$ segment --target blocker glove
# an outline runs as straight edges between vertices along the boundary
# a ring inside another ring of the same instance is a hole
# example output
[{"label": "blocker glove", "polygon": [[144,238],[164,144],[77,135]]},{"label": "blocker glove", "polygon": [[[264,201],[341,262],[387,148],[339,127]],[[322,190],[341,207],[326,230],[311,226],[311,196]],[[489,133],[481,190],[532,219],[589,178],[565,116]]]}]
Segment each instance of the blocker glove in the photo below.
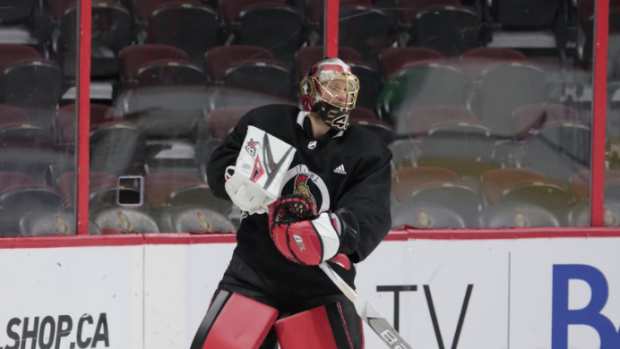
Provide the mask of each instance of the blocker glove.
[{"label": "blocker glove", "polygon": [[269,206],[269,220],[271,237],[279,251],[287,258],[293,262],[305,265],[315,266],[326,260],[331,259],[339,253],[349,254],[353,252],[358,240],[358,233],[357,220],[348,210],[344,209],[333,212],[323,212],[318,215],[316,206],[307,196],[299,195],[281,197]]}]

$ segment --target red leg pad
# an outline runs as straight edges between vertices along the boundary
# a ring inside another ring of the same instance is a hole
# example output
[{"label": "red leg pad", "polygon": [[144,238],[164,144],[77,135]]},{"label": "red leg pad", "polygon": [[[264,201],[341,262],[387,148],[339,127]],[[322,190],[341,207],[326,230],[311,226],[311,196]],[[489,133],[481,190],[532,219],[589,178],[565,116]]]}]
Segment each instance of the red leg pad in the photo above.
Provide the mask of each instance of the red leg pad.
[{"label": "red leg pad", "polygon": [[333,334],[325,307],[321,306],[277,321],[275,327],[278,340],[282,349],[338,349]]},{"label": "red leg pad", "polygon": [[235,293],[233,293],[220,312],[212,326],[203,345],[202,349],[258,349],[263,342],[272,326],[278,315],[278,310],[261,303]]}]

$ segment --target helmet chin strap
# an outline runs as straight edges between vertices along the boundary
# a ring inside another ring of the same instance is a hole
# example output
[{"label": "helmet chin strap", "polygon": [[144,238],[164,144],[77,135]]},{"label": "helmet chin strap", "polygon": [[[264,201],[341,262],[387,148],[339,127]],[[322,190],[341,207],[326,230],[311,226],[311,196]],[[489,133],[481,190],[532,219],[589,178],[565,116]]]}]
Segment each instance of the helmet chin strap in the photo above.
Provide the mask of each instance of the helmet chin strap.
[{"label": "helmet chin strap", "polygon": [[324,122],[332,129],[338,131],[344,131],[348,126],[348,120],[350,111],[345,109],[334,106],[326,102],[321,101],[321,102],[315,104],[312,111],[321,117]]}]

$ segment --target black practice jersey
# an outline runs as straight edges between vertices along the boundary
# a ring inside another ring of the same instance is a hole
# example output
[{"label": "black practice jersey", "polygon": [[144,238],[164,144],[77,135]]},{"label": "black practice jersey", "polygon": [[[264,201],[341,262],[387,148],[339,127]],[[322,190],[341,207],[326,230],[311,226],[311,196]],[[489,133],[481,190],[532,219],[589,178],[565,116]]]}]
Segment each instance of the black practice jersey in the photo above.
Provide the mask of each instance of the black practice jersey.
[{"label": "black practice jersey", "polygon": [[[391,180],[390,173],[391,152],[378,136],[358,125],[350,125],[346,131],[332,134],[325,139],[313,140],[308,113],[289,105],[268,105],[251,110],[240,121],[221,146],[213,151],[207,169],[207,178],[212,191],[218,197],[229,200],[224,185],[225,167],[234,165],[244,141],[248,124],[257,127],[293,146],[297,151],[284,179],[281,196],[297,194],[309,196],[316,204],[320,212],[346,208],[355,215],[359,224],[359,240],[349,257],[354,264],[365,259],[387,235],[391,225],[389,202]],[[293,285],[300,283],[306,287],[317,286],[316,293],[327,287],[332,292],[331,282],[319,268],[295,264],[280,254],[270,237],[267,214],[245,215],[241,221],[237,236],[237,245],[235,253],[258,272]],[[338,267],[333,268],[352,286],[355,273],[354,268],[348,272]]]}]

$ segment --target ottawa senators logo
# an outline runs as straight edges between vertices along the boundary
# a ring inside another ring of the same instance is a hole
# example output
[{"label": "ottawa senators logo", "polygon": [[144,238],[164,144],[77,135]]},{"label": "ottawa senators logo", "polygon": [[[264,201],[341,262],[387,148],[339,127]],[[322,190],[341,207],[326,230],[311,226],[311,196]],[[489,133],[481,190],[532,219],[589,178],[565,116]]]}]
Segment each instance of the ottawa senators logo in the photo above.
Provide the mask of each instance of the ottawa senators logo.
[{"label": "ottawa senators logo", "polygon": [[69,235],[70,233],[70,229],[68,225],[62,218],[59,214],[54,216],[56,226],[55,231],[56,234],[61,235]]},{"label": "ottawa senators logo", "polygon": [[124,213],[124,212],[119,210],[118,212],[117,210],[117,216],[119,220],[119,226],[122,232],[125,233],[129,233],[133,231],[133,228],[131,223],[129,219]]},{"label": "ottawa senators logo", "polygon": [[525,228],[530,226],[530,222],[528,218],[520,211],[515,209],[514,216],[515,227],[521,228]]},{"label": "ottawa senators logo", "polygon": [[613,227],[618,226],[619,220],[618,222],[618,218],[613,212],[613,211],[608,208],[605,208],[604,213],[604,222],[606,227]]},{"label": "ottawa senators logo", "polygon": [[249,142],[247,143],[245,148],[248,153],[253,157],[255,156],[256,152],[256,146],[260,143],[256,141],[255,141],[251,138]]},{"label": "ottawa senators logo", "polygon": [[307,197],[316,205],[318,212],[324,212],[331,209],[330,193],[324,180],[315,173],[311,172],[306,165],[299,164],[288,170],[284,176],[282,188],[280,192],[281,196],[292,195],[302,195]]},{"label": "ottawa senators logo", "polygon": [[418,212],[418,223],[421,228],[432,228],[434,224],[434,221],[430,215],[423,209],[419,209]]},{"label": "ottawa senators logo", "polygon": [[316,201],[309,188],[308,183],[309,178],[308,175],[304,174],[299,174],[295,179],[294,186],[294,190],[293,194],[296,195],[300,195],[308,197],[316,207]]},{"label": "ottawa senators logo", "polygon": [[201,232],[211,232],[213,228],[213,227],[212,223],[208,220],[202,212],[199,211],[195,213],[197,217],[199,222],[199,227]]}]

